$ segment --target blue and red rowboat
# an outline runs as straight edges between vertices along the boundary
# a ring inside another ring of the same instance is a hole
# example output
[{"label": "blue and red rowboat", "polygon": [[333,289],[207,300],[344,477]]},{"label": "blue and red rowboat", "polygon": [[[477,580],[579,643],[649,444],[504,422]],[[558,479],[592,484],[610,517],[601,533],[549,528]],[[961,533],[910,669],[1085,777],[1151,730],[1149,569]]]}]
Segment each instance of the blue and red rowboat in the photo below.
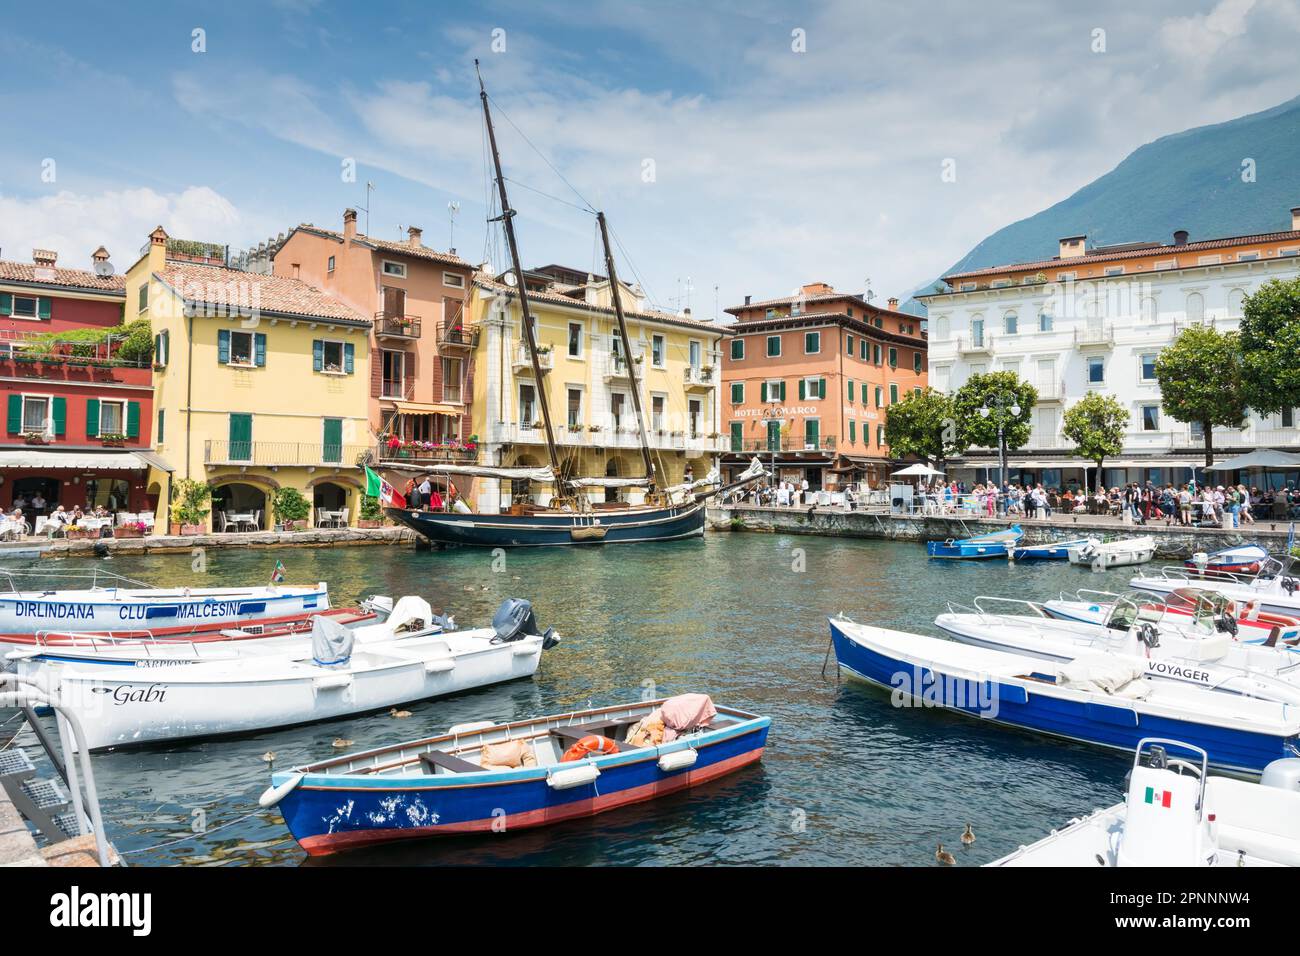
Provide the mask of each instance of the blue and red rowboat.
[{"label": "blue and red rowboat", "polygon": [[[628,731],[666,702],[662,700],[592,709],[504,724],[474,724],[455,727],[444,735],[351,754],[273,774],[271,787],[261,796],[261,806],[278,805],[291,834],[309,855],[324,855],[360,846],[442,835],[490,832],[539,826],[592,815],[705,784],[761,759],[771,718],[720,706],[708,724],[665,743],[637,746],[624,742]],[[484,747],[521,742],[532,760],[517,768],[481,768]],[[606,745],[586,758],[564,761],[560,758],[580,740],[599,737]]]},{"label": "blue and red rowboat", "polygon": [[1019,525],[1014,525],[1003,531],[994,532],[965,539],[948,539],[942,542],[926,542],[927,552],[930,558],[955,559],[974,559],[1007,558],[1010,550],[1014,548],[1025,535]]},{"label": "blue and red rowboat", "polygon": [[1204,561],[1198,561],[1199,555],[1188,559],[1184,563],[1187,568],[1194,570],[1202,570],[1207,573],[1252,574],[1258,573],[1263,563],[1268,557],[1267,549],[1257,544],[1248,544],[1221,550],[1205,556]]}]

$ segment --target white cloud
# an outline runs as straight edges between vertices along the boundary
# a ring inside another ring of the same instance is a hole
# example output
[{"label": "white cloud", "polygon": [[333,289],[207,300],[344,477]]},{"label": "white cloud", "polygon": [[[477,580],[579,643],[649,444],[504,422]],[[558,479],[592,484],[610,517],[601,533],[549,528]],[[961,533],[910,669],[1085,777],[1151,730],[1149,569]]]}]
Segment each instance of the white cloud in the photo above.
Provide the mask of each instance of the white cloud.
[{"label": "white cloud", "polygon": [[46,248],[58,251],[60,266],[89,269],[93,250],[104,244],[119,271],[132,265],[153,228],[161,223],[170,235],[217,242],[250,240],[269,233],[270,225],[263,224],[264,233],[225,197],[205,186],[195,186],[176,193],[159,193],[147,188],[107,191],[88,196],[65,190],[49,196],[23,199],[0,196],[0,251],[5,259],[27,261],[33,248]]},{"label": "white cloud", "polygon": [[1246,20],[1256,4],[1256,0],[1220,0],[1209,13],[1169,19],[1161,25],[1160,34],[1162,42],[1166,49],[1179,56],[1193,60],[1201,60],[1215,55],[1231,39],[1242,36],[1246,31]]}]

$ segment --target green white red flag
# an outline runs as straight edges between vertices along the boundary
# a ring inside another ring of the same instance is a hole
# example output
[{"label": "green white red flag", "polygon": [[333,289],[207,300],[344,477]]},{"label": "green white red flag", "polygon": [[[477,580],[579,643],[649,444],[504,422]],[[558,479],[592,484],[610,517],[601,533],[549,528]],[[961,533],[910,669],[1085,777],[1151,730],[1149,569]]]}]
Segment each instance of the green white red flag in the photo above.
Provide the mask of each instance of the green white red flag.
[{"label": "green white red flag", "polygon": [[406,507],[406,500],[404,496],[396,491],[394,487],[366,465],[365,469],[366,479],[366,496],[377,498],[382,505],[402,508]]}]

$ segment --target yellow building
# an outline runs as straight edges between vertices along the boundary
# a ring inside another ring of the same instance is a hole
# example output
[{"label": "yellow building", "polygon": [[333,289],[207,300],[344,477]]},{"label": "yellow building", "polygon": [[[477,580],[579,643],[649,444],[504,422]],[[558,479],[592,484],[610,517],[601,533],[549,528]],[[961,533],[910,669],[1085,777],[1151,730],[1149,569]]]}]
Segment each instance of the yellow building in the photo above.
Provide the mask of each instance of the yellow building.
[{"label": "yellow building", "polygon": [[[609,280],[557,266],[525,272],[544,380],[538,387],[527,350],[516,287],[482,273],[475,277],[470,318],[478,326],[473,379],[473,431],[478,440],[481,464],[531,467],[549,463],[539,402],[547,400],[564,474],[569,477],[637,477],[644,474],[627,358],[619,337]],[[724,449],[719,416],[720,349],[726,330],[711,323],[648,308],[639,289],[620,284],[642,404],[659,487],[681,482],[688,470],[693,478],[704,478]],[[482,478],[476,489],[476,510],[490,512],[509,503],[511,488]],[[536,494],[540,504],[554,489],[515,487],[513,495]],[[640,490],[601,489],[598,496],[625,494],[632,503],[639,503]]]},{"label": "yellow building", "polygon": [[[226,269],[223,247],[173,240],[159,226],[140,259],[126,273],[126,318],[148,318],[155,336],[155,451],[173,468],[172,483],[187,478],[213,487],[210,529],[273,527],[277,520],[271,500],[279,488],[297,488],[311,507],[308,522],[337,521],[345,509],[348,524],[356,524],[364,482],[357,458],[368,449],[370,320],[350,308],[298,279]],[[168,488],[162,488],[157,521],[167,521]],[[166,483],[165,473],[150,479]]]}]

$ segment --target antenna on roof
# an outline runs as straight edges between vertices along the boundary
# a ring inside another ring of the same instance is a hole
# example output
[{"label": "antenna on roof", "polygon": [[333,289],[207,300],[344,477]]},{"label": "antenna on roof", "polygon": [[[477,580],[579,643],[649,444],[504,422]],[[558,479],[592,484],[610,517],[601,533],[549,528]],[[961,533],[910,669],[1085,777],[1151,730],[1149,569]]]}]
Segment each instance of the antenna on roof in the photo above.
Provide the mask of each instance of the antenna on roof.
[{"label": "antenna on roof", "polygon": [[105,259],[100,260],[96,259],[93,266],[95,274],[100,277],[112,277],[115,273],[115,268],[109,260]]},{"label": "antenna on roof", "polygon": [[453,200],[448,202],[447,206],[449,218],[449,252],[454,255],[455,254],[454,235],[454,229],[455,219],[460,207],[459,202]]},{"label": "antenna on roof", "polygon": [[864,299],[869,305],[876,295],[871,289],[871,281],[869,277],[865,279],[865,284],[866,290],[864,294]]},{"label": "antenna on roof", "polygon": [[370,235],[370,194],[375,188],[373,182],[368,180],[366,183],[366,205],[363,207],[366,214],[366,221],[365,234]]}]

